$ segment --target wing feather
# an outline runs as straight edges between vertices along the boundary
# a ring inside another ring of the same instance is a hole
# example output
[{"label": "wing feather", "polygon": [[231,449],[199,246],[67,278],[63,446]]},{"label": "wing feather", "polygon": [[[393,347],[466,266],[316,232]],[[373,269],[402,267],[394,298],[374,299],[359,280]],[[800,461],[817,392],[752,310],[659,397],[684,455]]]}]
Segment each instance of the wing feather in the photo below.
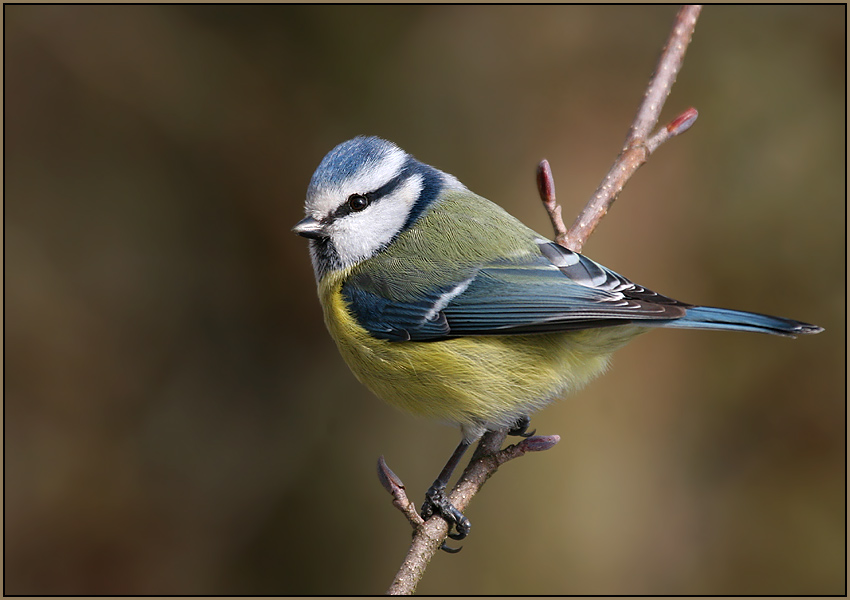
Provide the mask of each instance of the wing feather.
[{"label": "wing feather", "polygon": [[471,268],[467,277],[427,291],[414,302],[388,298],[387,290],[373,277],[353,277],[343,288],[343,294],[359,323],[377,337],[394,341],[429,341],[461,336],[504,335],[554,332],[607,326],[637,321],[669,320],[682,317],[689,305],[660,295],[635,284],[593,261],[551,242],[539,240],[540,255],[531,253],[521,259],[497,261]]}]

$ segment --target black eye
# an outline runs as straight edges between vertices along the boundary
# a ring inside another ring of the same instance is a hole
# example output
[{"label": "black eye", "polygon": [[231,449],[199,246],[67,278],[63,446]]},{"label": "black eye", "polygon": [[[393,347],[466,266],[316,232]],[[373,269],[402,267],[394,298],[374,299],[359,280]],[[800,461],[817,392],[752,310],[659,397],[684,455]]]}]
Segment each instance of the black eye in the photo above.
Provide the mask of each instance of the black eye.
[{"label": "black eye", "polygon": [[352,194],[348,199],[348,205],[352,211],[357,212],[364,210],[369,204],[369,200],[363,195],[359,194]]}]

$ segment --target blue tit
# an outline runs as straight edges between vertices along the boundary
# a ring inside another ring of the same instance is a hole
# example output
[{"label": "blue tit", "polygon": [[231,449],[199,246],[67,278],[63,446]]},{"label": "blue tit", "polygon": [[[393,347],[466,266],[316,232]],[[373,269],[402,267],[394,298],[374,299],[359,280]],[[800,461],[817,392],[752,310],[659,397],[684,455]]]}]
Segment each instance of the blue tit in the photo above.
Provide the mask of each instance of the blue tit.
[{"label": "blue tit", "polygon": [[566,392],[574,392],[605,370],[613,352],[640,334],[654,327],[751,331],[787,336],[821,332],[822,328],[789,319],[726,309],[696,306],[660,295],[534,232],[498,206],[470,191],[455,177],[416,160],[394,144],[377,137],[358,137],[340,144],[324,157],[311,179],[306,196],[306,216],[292,230],[308,239],[325,323],[342,356],[360,382],[385,401],[408,412],[460,425],[462,441],[426,496],[423,516],[438,512],[458,531],[449,536],[459,540],[469,531],[469,521],[445,498],[445,486],[466,448],[487,430],[508,427],[515,434],[525,434],[529,414]]}]

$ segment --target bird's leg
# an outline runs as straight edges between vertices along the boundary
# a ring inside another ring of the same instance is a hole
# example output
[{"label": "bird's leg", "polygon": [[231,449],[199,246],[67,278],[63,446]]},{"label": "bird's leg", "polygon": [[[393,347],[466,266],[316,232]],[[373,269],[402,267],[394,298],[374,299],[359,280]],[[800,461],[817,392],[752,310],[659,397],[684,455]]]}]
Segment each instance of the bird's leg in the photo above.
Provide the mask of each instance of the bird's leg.
[{"label": "bird's leg", "polygon": [[[463,439],[455,450],[438,476],[426,493],[426,497],[421,510],[421,515],[424,520],[428,520],[434,514],[440,515],[449,525],[448,537],[457,540],[465,539],[470,530],[470,522],[450,501],[445,492],[448,482],[466,450],[471,443]],[[440,548],[448,552],[457,552],[461,548],[453,549],[443,543]],[[458,533],[450,533],[453,525]]]},{"label": "bird's leg", "polygon": [[518,418],[513,428],[508,431],[508,435],[517,436],[527,438],[533,436],[537,429],[527,432],[527,430],[530,424],[530,419],[528,415],[524,415]]}]

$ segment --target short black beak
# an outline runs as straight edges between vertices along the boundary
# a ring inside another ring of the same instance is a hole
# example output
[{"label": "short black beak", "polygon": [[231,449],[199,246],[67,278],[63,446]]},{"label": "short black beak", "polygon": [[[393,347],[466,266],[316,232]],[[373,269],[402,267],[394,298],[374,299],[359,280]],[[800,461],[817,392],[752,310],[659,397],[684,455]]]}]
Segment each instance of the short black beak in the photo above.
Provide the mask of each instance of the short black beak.
[{"label": "short black beak", "polygon": [[292,229],[292,231],[301,236],[312,239],[322,239],[326,237],[322,224],[314,218],[310,216],[307,216],[296,224]]}]

